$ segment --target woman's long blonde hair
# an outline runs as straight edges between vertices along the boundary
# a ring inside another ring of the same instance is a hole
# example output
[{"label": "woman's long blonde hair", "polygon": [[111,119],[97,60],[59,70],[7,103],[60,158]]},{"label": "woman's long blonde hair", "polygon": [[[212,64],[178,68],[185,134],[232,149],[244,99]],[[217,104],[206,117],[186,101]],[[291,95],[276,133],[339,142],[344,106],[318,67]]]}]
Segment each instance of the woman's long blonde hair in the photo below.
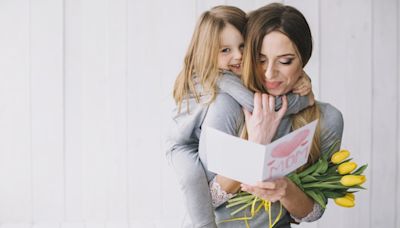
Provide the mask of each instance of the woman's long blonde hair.
[{"label": "woman's long blonde hair", "polygon": [[246,13],[237,7],[229,6],[217,6],[203,13],[200,17],[196,25],[189,47],[185,56],[182,70],[178,75],[174,85],[173,95],[179,111],[183,101],[193,95],[198,103],[200,102],[198,91],[196,91],[194,77],[196,77],[196,81],[201,84],[203,91],[211,94],[210,102],[214,100],[216,95],[216,82],[220,72],[218,68],[218,55],[220,47],[220,35],[222,31],[227,24],[230,24],[243,34],[247,20]]},{"label": "woman's long blonde hair", "polygon": [[[265,6],[254,11],[249,14],[248,21],[245,33],[245,46],[243,56],[243,70],[242,77],[244,84],[251,90],[266,93],[267,91],[262,82],[260,74],[262,72],[258,60],[262,45],[263,39],[267,34],[273,31],[278,31],[283,33],[293,42],[304,67],[307,63],[311,56],[312,50],[312,38],[309,26],[304,16],[296,9],[290,6],[286,6],[278,3],[274,3]],[[321,117],[319,106],[315,104],[292,116],[292,130],[297,129]],[[314,137],[311,150],[307,164],[301,169],[317,161],[320,156],[320,124],[318,124]]]}]

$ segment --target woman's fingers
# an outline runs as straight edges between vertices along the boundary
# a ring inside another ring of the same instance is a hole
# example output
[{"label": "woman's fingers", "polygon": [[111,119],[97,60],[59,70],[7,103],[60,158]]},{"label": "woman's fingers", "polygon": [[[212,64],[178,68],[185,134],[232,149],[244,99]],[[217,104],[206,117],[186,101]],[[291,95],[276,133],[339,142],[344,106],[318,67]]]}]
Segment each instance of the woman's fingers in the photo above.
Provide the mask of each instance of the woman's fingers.
[{"label": "woman's fingers", "polygon": [[274,112],[275,110],[275,97],[273,96],[269,96],[269,111]]},{"label": "woman's fingers", "polygon": [[[265,200],[267,200],[273,202],[280,200],[284,194],[284,189],[280,188],[276,188],[279,186],[275,185],[274,187],[274,182],[263,182],[263,186],[268,186],[268,188],[266,188],[260,187],[259,182],[256,186],[252,186],[243,184],[241,186],[242,190],[250,193]],[[269,188],[269,187],[273,187],[274,188]]]},{"label": "woman's fingers", "polygon": [[265,189],[275,189],[276,187],[276,183],[274,182],[267,181],[265,182],[257,182],[256,185],[257,187]]},{"label": "woman's fingers", "polygon": [[264,112],[268,110],[270,105],[269,100],[269,95],[265,93],[262,94],[262,98],[263,110]]},{"label": "woman's fingers", "polygon": [[262,109],[262,97],[261,93],[258,93],[258,92],[254,94],[254,108],[253,113],[259,113]]}]

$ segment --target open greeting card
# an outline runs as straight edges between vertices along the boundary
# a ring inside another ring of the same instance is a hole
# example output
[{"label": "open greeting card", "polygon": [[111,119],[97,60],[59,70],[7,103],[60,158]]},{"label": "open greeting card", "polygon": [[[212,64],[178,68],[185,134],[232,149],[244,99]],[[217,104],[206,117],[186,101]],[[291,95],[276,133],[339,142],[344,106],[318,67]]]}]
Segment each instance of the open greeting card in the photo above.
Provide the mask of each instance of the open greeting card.
[{"label": "open greeting card", "polygon": [[261,145],[233,136],[209,127],[203,128],[200,140],[200,153],[205,154],[208,170],[230,178],[246,184],[254,184],[259,181],[263,181],[285,176],[306,163],[307,161],[318,120],[316,120],[282,137],[267,145]]}]

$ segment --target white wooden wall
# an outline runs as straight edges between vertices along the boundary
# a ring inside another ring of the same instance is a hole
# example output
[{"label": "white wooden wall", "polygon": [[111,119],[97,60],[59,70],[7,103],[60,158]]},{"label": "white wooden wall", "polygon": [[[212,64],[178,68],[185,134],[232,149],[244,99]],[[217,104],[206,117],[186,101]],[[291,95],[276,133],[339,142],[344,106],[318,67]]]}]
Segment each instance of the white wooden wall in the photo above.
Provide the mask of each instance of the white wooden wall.
[{"label": "white wooden wall", "polygon": [[[196,20],[201,12],[215,5],[226,4],[238,6],[247,12],[272,1],[264,0],[168,0],[0,0],[0,228],[79,228],[178,227],[184,210],[182,199],[172,172],[165,161],[162,140],[169,112],[173,103],[171,95],[173,81],[180,68]],[[367,190],[357,194],[357,206],[352,209],[341,208],[331,203],[322,219],[315,223],[298,226],[311,228],[378,227],[400,227],[400,122],[399,37],[400,25],[400,0],[286,0],[281,2],[295,6],[305,14],[312,28],[315,49],[307,70],[313,81],[313,89],[319,99],[333,104],[343,112],[345,120],[344,147],[348,148],[359,163],[369,163]]]}]

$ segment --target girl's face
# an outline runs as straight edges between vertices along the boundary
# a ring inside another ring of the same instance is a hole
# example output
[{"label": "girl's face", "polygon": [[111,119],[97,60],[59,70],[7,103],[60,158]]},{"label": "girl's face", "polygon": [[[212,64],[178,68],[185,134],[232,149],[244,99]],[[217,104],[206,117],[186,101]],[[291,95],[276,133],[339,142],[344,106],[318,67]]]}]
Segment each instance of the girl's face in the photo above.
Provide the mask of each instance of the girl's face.
[{"label": "girl's face", "polygon": [[263,40],[258,62],[262,73],[260,75],[264,86],[269,94],[276,96],[285,94],[291,91],[296,82],[302,74],[302,63],[297,51],[292,41],[284,34],[278,31],[273,31],[266,35]]},{"label": "girl's face", "polygon": [[227,24],[222,31],[220,37],[220,48],[218,56],[218,69],[228,70],[238,75],[241,75],[241,68],[242,56],[244,44],[244,40],[241,33],[233,26],[231,24]]}]

